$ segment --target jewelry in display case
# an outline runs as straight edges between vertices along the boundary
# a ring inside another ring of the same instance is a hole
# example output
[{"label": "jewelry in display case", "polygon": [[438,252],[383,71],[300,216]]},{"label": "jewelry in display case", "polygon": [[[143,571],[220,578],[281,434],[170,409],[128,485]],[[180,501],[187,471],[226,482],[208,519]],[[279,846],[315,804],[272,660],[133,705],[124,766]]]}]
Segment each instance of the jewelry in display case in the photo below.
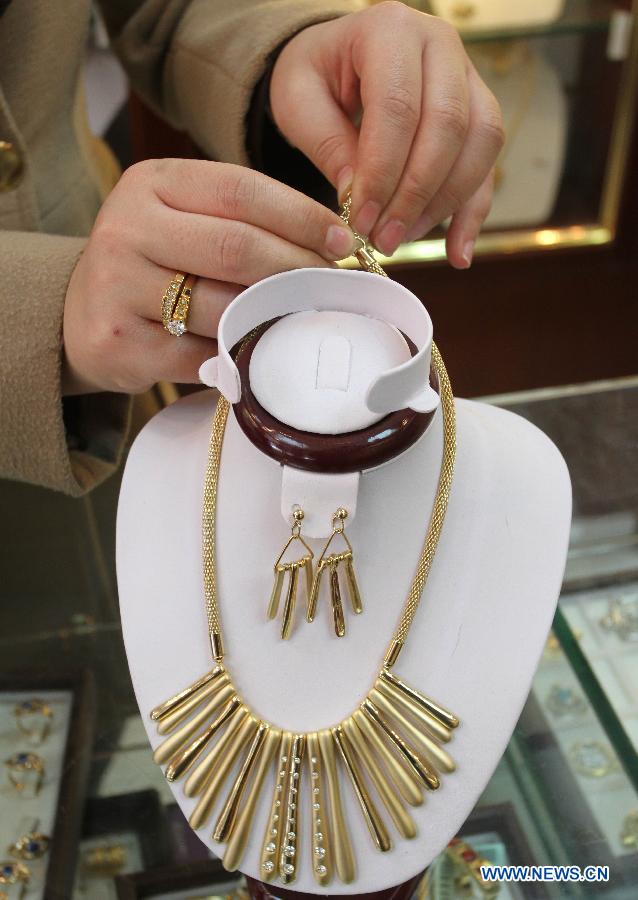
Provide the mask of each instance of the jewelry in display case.
[{"label": "jewelry in display case", "polygon": [[[0,845],[16,864],[25,866],[29,873],[28,900],[44,900],[49,897],[71,898],[74,873],[77,860],[77,843],[72,837],[80,828],[89,758],[93,740],[93,717],[95,709],[92,674],[87,670],[41,674],[29,672],[5,674],[0,679],[0,759],[5,763],[6,781],[0,816]],[[8,890],[10,900],[17,898],[20,882]],[[37,749],[27,750],[26,743],[38,745]]]},{"label": "jewelry in display case", "polygon": [[4,892],[6,898],[21,898],[24,894],[25,889],[30,880],[30,869],[22,862],[5,861],[0,863],[0,885],[9,887],[18,886],[18,893],[13,895],[8,892]]},{"label": "jewelry in display case", "polygon": [[48,852],[50,844],[50,838],[42,833],[35,831],[31,831],[21,836],[16,842],[9,846],[8,851],[10,855],[27,861],[41,858]]},{"label": "jewelry in display case", "polygon": [[18,729],[24,735],[34,744],[40,744],[45,741],[50,731],[53,717],[53,713],[50,706],[43,700],[36,698],[19,702],[15,708],[15,716]]},{"label": "jewelry in display case", "polygon": [[581,717],[587,710],[587,703],[584,697],[573,688],[565,685],[554,684],[547,695],[545,702],[548,709],[556,716],[560,718],[565,717]]},{"label": "jewelry in display case", "polygon": [[40,756],[31,752],[19,752],[13,754],[4,761],[9,780],[16,790],[24,796],[35,796],[40,790],[45,773],[44,762]]},{"label": "jewelry in display case", "polygon": [[93,847],[83,853],[80,868],[82,876],[95,877],[113,877],[120,873],[126,865],[127,859],[126,848],[120,844],[106,844],[101,846]]},{"label": "jewelry in display case", "polygon": [[633,810],[625,817],[621,832],[621,839],[623,846],[634,850],[638,850],[638,810]]},{"label": "jewelry in display case", "polygon": [[456,837],[449,842],[446,852],[447,857],[451,860],[457,872],[455,879],[455,887],[466,896],[471,896],[474,892],[472,888],[476,887],[485,897],[497,897],[501,885],[497,882],[488,882],[484,880],[480,868],[489,864],[489,860],[480,855],[468,842]]},{"label": "jewelry in display case", "polygon": [[604,631],[615,634],[619,639],[625,642],[638,642],[638,594],[610,599],[607,613],[601,618],[599,624]]},{"label": "jewelry in display case", "polygon": [[583,776],[591,778],[602,778],[618,770],[618,763],[611,750],[600,741],[592,740],[575,742],[569,750],[569,758],[575,770]]}]

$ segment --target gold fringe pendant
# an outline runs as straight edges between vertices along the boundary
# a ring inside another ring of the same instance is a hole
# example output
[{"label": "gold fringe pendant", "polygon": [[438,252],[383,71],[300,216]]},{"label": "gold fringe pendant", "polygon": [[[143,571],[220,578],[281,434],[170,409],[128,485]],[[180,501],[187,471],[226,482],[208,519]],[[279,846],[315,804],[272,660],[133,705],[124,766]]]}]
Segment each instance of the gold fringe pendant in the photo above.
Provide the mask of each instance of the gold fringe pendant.
[{"label": "gold fringe pendant", "polygon": [[[345,620],[338,572],[340,565],[345,571],[345,582],[352,610],[356,615],[364,611],[359,588],[355,573],[353,548],[345,532],[345,520],[348,514],[341,506],[334,514],[332,526],[333,530],[323,549],[317,565],[309,596],[306,617],[308,623],[312,623],[315,617],[320,589],[324,572],[329,572],[329,585],[335,634],[341,638],[346,634]],[[347,545],[345,550],[328,554],[331,544],[339,535]]]},{"label": "gold fringe pendant", "polygon": [[[375,847],[384,853],[392,850],[391,824],[403,840],[416,836],[416,826],[405,806],[422,804],[424,790],[438,790],[441,776],[454,770],[455,764],[441,744],[449,741],[459,722],[454,714],[405,683],[384,667],[373,687],[356,711],[332,728],[305,734],[283,732],[258,718],[241,700],[222,665],[217,667],[151,712],[161,734],[171,733],[154,752],[155,761],[166,765],[165,774],[170,782],[185,777],[184,794],[198,799],[189,820],[193,829],[203,828],[213,815],[224,783],[233,769],[237,772],[214,818],[213,840],[226,845],[222,863],[229,872],[240,866],[253,826],[258,801],[275,766],[272,800],[262,844],[260,867],[262,880],[291,885],[299,875],[303,851],[310,859],[314,879],[321,888],[329,885],[335,875],[346,885],[356,879],[356,864],[342,800],[344,785],[350,784]],[[300,800],[304,792],[311,797],[310,835],[306,846],[301,839]]]},{"label": "gold fringe pendant", "polygon": [[[304,515],[300,508],[296,508],[293,512],[293,522],[291,534],[274,565],[274,583],[267,610],[267,619],[272,620],[277,616],[286,575],[288,575],[288,583],[282,618],[281,639],[288,639],[292,633],[299,578],[301,573],[305,574],[307,600],[309,604],[312,587],[312,562],[314,555],[312,550],[301,535],[301,525]],[[292,544],[296,547],[296,543],[300,544],[304,552],[300,558],[288,561],[282,561]]]}]

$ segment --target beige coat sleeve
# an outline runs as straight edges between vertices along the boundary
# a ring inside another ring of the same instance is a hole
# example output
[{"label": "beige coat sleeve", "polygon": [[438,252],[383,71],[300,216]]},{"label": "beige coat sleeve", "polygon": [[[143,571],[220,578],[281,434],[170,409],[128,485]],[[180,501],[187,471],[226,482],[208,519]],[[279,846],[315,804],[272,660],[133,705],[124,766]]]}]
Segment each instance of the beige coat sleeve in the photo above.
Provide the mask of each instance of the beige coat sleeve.
[{"label": "beige coat sleeve", "polygon": [[30,482],[77,496],[94,486],[112,472],[119,459],[129,412],[129,399],[123,395],[99,394],[61,400],[61,341],[64,300],[70,275],[86,243],[85,239],[22,232],[0,231],[0,308],[11,311],[9,324],[0,330],[0,477]]},{"label": "beige coat sleeve", "polygon": [[334,18],[361,8],[361,0],[101,0],[101,6],[112,35],[114,45],[136,89],[151,106],[179,129],[187,131],[199,146],[213,159],[248,164],[246,149],[246,118],[254,88],[265,70],[268,57],[290,37],[309,25]]}]

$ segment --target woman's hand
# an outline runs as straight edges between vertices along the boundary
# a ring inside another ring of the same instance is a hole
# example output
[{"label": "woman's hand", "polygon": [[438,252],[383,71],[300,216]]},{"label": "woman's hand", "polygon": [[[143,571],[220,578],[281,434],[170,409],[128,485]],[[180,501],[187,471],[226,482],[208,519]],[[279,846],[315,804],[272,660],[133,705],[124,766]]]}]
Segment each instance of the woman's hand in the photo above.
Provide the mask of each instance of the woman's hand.
[{"label": "woman's hand", "polygon": [[[243,288],[269,275],[300,267],[331,266],[331,261],[350,255],[354,244],[352,234],[335,214],[296,191],[258,173],[242,167],[205,161],[169,159],[143,162],[128,169],[102,207],[85,250],[72,275],[65,300],[63,393],[81,393],[105,390],[132,393],[144,391],[157,381],[197,382],[199,365],[215,353],[214,340],[222,311]],[[199,276],[193,289],[187,334],[177,339],[166,332],[161,323],[161,298],[176,270]]]},{"label": "woman's hand", "polygon": [[452,265],[466,269],[471,263],[474,242],[491,205],[493,168],[504,139],[499,105],[474,69],[454,28],[442,20],[411,9],[400,2],[385,2],[353,14],[304,29],[284,47],[274,67],[270,97],[275,122],[288,141],[304,152],[341,193],[352,187],[353,226],[389,256],[402,241],[418,239],[449,216],[454,217],[447,235],[447,254]]}]

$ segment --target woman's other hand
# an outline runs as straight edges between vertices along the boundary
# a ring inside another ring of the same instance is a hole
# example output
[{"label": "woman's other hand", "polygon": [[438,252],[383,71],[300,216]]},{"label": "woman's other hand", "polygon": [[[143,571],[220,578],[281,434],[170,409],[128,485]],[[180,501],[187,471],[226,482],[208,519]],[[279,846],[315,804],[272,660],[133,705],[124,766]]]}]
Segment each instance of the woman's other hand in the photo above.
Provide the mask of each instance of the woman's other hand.
[{"label": "woman's other hand", "polygon": [[352,187],[352,225],[389,256],[402,241],[418,239],[451,215],[452,223],[447,234],[447,254],[452,266],[466,269],[471,263],[474,242],[491,205],[494,165],[504,140],[500,110],[495,98],[478,76],[455,29],[441,19],[416,11],[399,2],[385,2],[341,18],[308,27],[290,40],[279,55],[272,76],[270,99],[275,122],[287,140],[306,154],[342,194]]},{"label": "woman's other hand", "polygon": [[[199,365],[216,352],[214,342],[221,313],[242,288],[273,274],[301,267],[331,266],[330,262],[350,255],[355,241],[336,214],[298,192],[248,168],[206,161],[167,159],[142,162],[127,170],[102,207],[84,252],[73,273],[65,300],[63,393],[83,393],[105,390],[129,393],[142,392],[159,380],[197,383]],[[187,334],[177,338],[167,333],[160,322],[162,297],[176,270],[199,276],[193,289]]]}]

